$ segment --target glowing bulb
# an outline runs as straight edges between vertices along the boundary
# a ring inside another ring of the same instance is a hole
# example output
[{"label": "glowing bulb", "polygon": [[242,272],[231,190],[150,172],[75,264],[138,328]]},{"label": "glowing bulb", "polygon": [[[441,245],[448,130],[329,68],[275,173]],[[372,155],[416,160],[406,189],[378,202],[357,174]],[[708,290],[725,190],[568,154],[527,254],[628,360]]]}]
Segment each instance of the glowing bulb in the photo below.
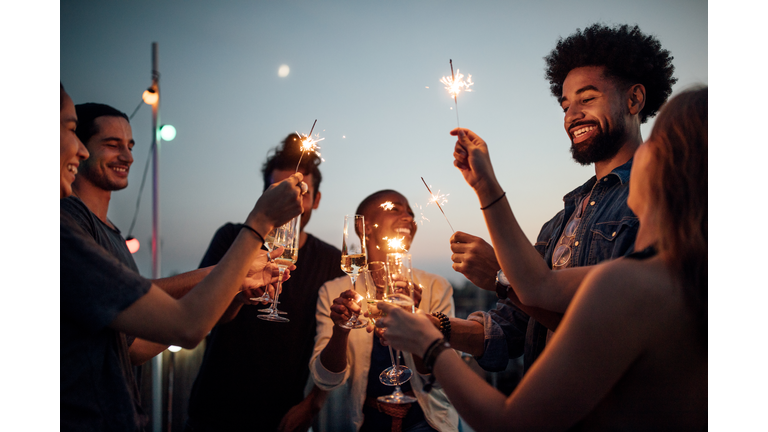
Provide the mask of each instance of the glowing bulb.
[{"label": "glowing bulb", "polygon": [[158,102],[159,98],[158,94],[155,90],[150,88],[150,89],[145,90],[145,91],[142,96],[143,101],[147,104],[150,105],[154,105]]},{"label": "glowing bulb", "polygon": [[172,141],[176,136],[176,130],[174,126],[170,125],[163,125],[160,129],[160,133],[162,140],[167,141]]},{"label": "glowing bulb", "polygon": [[278,76],[281,77],[285,77],[289,75],[290,71],[290,70],[289,66],[284,64],[285,65],[281,65],[278,70]]},{"label": "glowing bulb", "polygon": [[128,237],[128,239],[126,239],[126,245],[130,253],[132,254],[136,253],[139,249],[140,248],[140,244],[138,240],[132,237]]},{"label": "glowing bulb", "polygon": [[173,345],[170,345],[168,348],[168,350],[175,353],[181,350],[181,347]]}]

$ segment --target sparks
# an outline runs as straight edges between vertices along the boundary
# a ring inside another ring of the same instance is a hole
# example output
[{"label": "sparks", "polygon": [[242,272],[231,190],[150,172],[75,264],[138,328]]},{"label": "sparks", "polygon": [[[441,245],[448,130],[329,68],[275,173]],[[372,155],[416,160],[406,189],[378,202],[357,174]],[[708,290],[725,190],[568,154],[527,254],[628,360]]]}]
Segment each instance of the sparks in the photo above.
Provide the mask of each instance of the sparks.
[{"label": "sparks", "polygon": [[313,152],[324,161],[321,156],[320,152],[318,151],[320,148],[317,143],[324,140],[324,138],[319,138],[319,134],[314,135],[319,139],[312,138],[312,133],[317,120],[315,120],[309,134],[307,135],[296,132],[296,135],[300,136],[301,142],[301,154],[298,164],[297,162],[296,172],[298,172],[299,166],[305,152]]},{"label": "sparks", "polygon": [[386,241],[389,251],[401,251],[408,252],[404,245],[404,237],[394,238],[389,240],[388,237],[383,237],[382,240]]},{"label": "sparks", "polygon": [[469,87],[474,84],[471,79],[471,74],[468,75],[466,81],[463,80],[464,76],[457,68],[455,75],[453,72],[452,59],[449,60],[452,74],[451,77],[444,77],[439,81],[444,84],[449,93],[454,99],[456,110],[457,125],[460,127],[459,121],[457,100],[457,96],[462,90],[469,92],[473,91]]},{"label": "sparks", "polygon": [[441,77],[443,78],[439,81],[444,84],[450,95],[455,99],[461,91],[465,91],[470,92],[473,90],[468,88],[474,84],[471,79],[471,74],[467,76],[467,80],[463,81],[464,75],[460,73],[458,68],[456,72],[456,77]]},{"label": "sparks", "polygon": [[444,205],[448,201],[444,198],[448,195],[440,195],[438,190],[438,195],[433,194],[430,187],[427,184],[423,177],[421,178],[431,197],[431,202],[435,202],[438,207],[449,225],[452,231],[455,232],[453,228],[443,210],[441,204],[441,200]]},{"label": "sparks", "polygon": [[394,204],[390,201],[387,201],[383,203],[379,206],[381,207],[385,210],[391,210],[394,208]]}]

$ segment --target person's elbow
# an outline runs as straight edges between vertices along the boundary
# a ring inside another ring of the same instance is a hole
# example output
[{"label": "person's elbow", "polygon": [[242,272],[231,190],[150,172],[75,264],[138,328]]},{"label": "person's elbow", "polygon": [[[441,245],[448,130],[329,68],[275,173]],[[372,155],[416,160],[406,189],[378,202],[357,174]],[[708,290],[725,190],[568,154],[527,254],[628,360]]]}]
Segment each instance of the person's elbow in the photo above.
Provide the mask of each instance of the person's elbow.
[{"label": "person's elbow", "polygon": [[209,331],[205,328],[189,328],[181,330],[179,336],[178,345],[185,349],[194,349],[207,335]]}]

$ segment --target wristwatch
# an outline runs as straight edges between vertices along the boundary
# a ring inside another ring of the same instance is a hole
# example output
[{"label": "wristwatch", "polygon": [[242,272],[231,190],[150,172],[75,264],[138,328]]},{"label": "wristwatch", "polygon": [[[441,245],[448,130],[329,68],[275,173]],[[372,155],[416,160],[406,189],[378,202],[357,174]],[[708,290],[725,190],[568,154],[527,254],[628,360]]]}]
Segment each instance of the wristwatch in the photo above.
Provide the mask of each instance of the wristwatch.
[{"label": "wristwatch", "polygon": [[496,294],[499,299],[508,299],[508,289],[510,288],[510,284],[508,280],[504,274],[502,270],[498,270],[496,278]]}]

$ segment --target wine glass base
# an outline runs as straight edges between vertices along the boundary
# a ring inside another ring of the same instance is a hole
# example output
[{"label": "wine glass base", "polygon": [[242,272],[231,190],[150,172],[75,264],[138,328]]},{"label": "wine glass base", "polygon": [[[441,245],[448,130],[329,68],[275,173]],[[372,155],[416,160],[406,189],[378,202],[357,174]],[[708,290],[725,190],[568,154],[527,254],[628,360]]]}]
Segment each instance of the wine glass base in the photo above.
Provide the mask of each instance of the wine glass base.
[{"label": "wine glass base", "polygon": [[[272,309],[268,308],[263,308],[265,309],[260,309],[256,311],[258,312],[267,313],[271,313],[272,311]],[[279,314],[284,315],[288,313],[286,312],[278,310],[276,312]]]},{"label": "wine glass base", "polygon": [[367,327],[368,321],[358,318],[356,322],[349,322],[349,321],[343,324],[339,325],[341,327],[347,329],[361,329]]},{"label": "wine glass base", "polygon": [[418,402],[416,398],[408,395],[402,394],[393,394],[391,395],[381,396],[376,399],[381,403],[396,404],[400,404],[413,403]]},{"label": "wine glass base", "polygon": [[262,315],[256,316],[260,319],[275,322],[288,322],[291,321],[287,318],[281,317],[277,315],[269,314],[267,315]]},{"label": "wine glass base", "polygon": [[395,386],[399,384],[403,384],[407,382],[411,379],[412,375],[411,369],[402,365],[397,368],[398,372],[394,373],[394,365],[382,371],[379,377],[381,383],[388,386]]}]

